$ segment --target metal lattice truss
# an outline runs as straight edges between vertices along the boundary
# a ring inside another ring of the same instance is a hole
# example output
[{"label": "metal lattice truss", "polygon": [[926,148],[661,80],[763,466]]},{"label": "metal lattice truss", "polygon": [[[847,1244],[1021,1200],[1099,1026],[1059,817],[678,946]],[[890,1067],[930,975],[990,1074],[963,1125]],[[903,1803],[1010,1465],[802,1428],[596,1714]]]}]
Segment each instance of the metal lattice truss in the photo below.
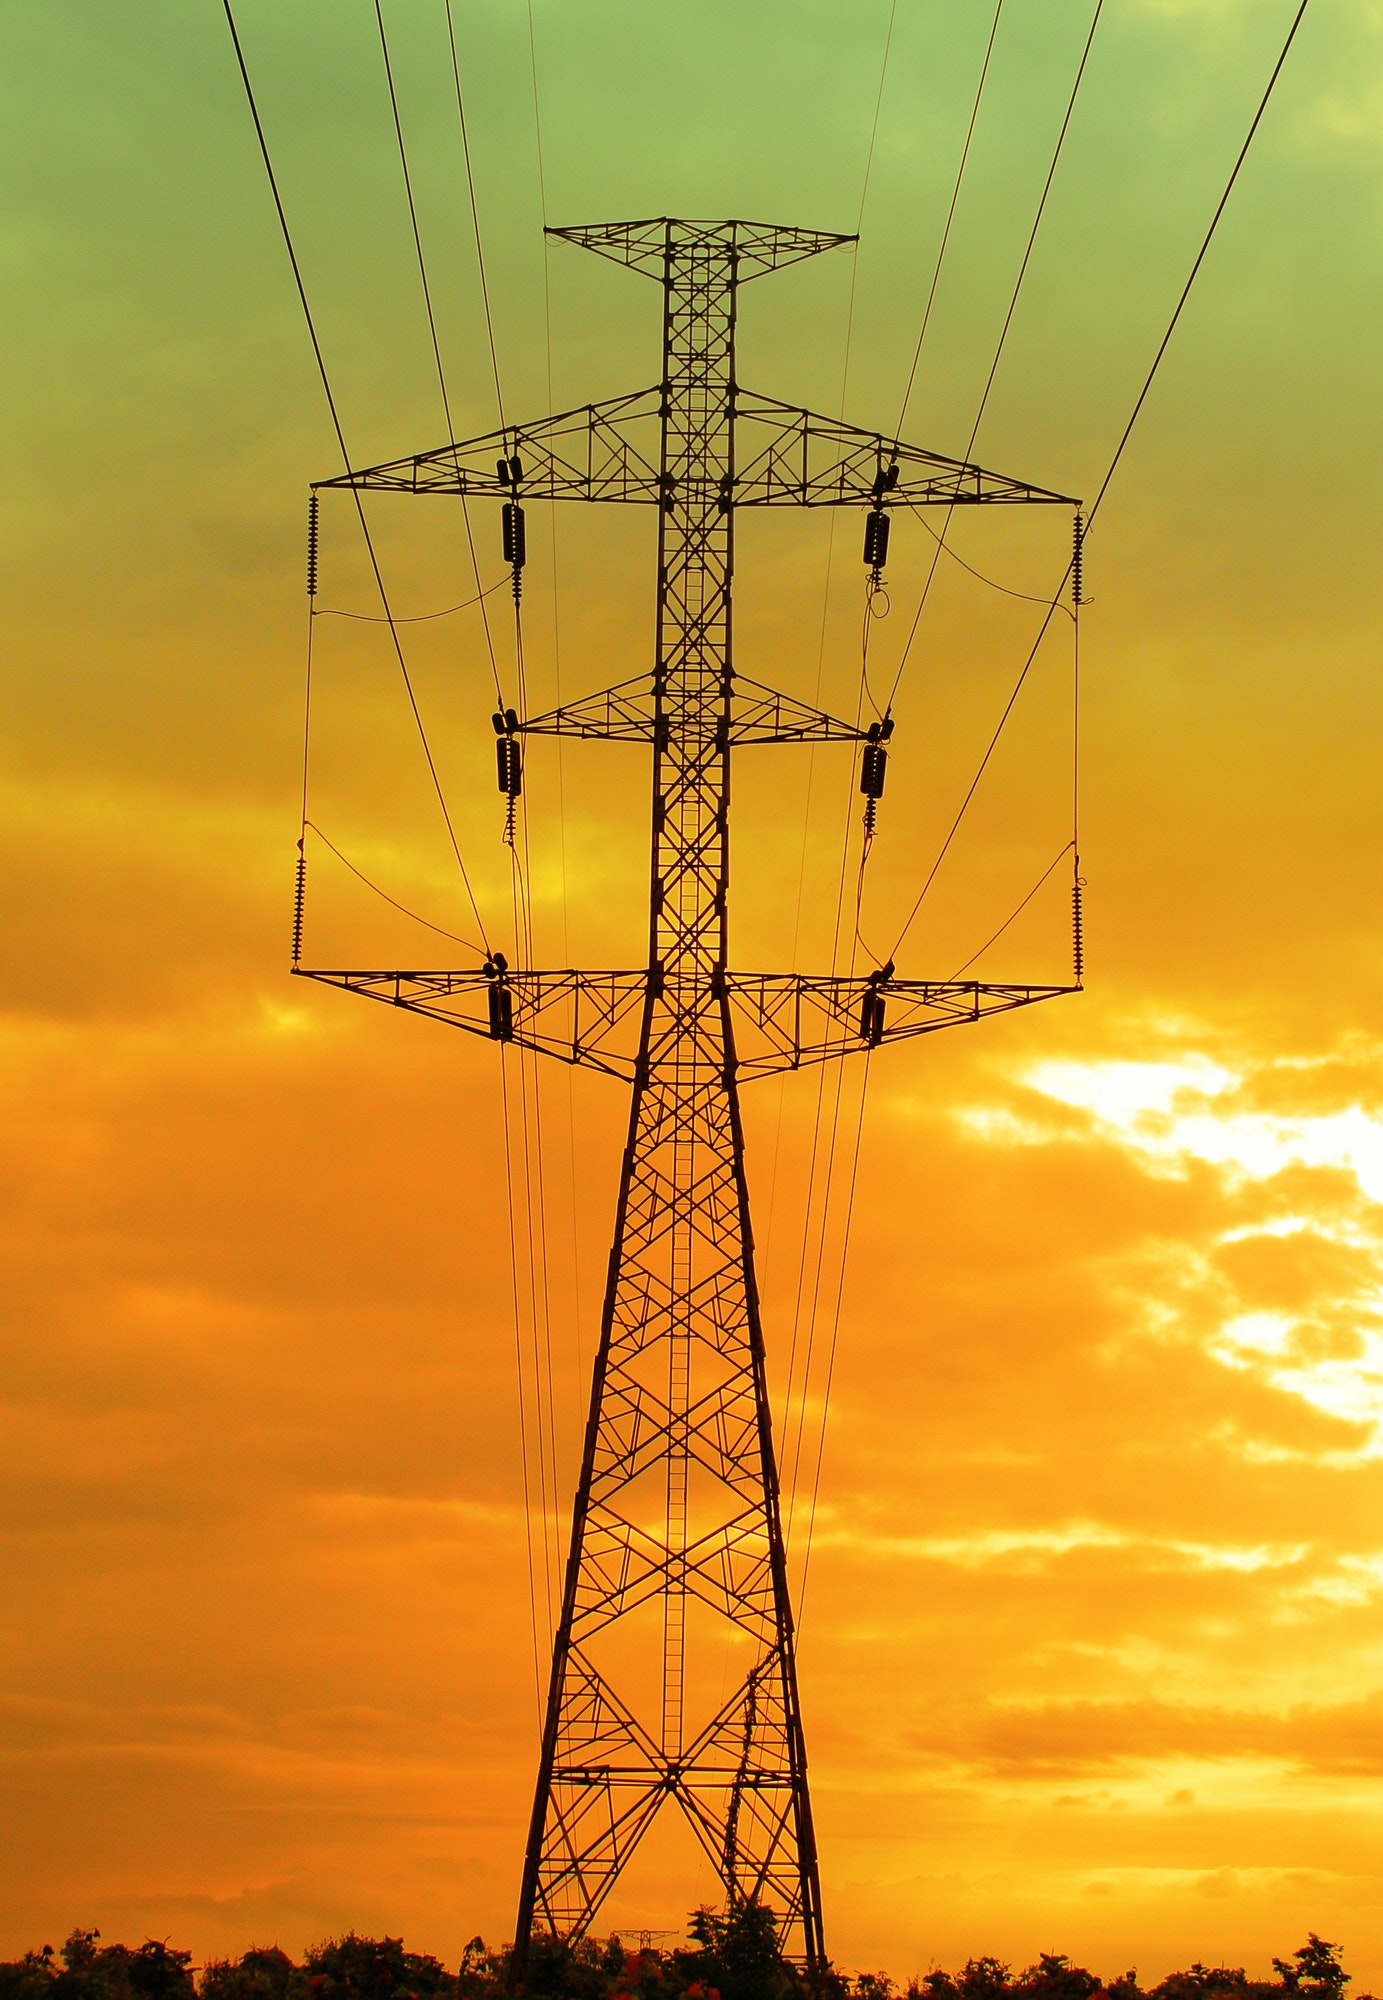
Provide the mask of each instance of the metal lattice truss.
[{"label": "metal lattice truss", "polygon": [[[766,1077],[1062,996],[1074,990],[1071,986],[732,972],[720,982],[729,1004],[736,1074],[740,1082]],[[646,969],[605,971],[359,970],[309,969],[301,974],[479,1035],[508,1042],[632,1083],[637,1073],[645,1007],[652,983]],[[676,1032],[697,1032],[692,1015],[705,1012],[706,997],[693,987],[681,995],[671,994],[664,981],[661,994]],[[496,990],[508,991],[510,1005],[503,1012],[491,1002]],[[708,1033],[717,1038],[720,1024],[713,1019]]]},{"label": "metal lattice truss", "polygon": [[[663,292],[663,374],[656,387],[321,483],[375,491],[638,503],[658,510],[658,644],[653,672],[517,724],[518,732],[644,742],[652,757],[652,885],[646,965],[627,971],[458,970],[313,970],[308,975],[370,998],[632,1082],[630,1125],[515,1936],[520,1967],[534,1926],[571,1938],[587,1931],[658,1812],[675,1804],[718,1874],[730,1909],[757,1901],[773,1911],[785,1949],[810,1969],[824,1963],[824,1935],[740,1127],[739,1083],[1051,998],[1070,988],[945,981],[730,972],[726,962],[731,752],[753,744],[860,742],[860,729],[735,674],[731,624],[734,517],[739,506],[1062,504],[1064,496],[737,388],[734,355],[738,284],[855,239],[785,227],[662,219],[551,232],[658,280]],[[722,1697],[726,1633],[740,1647],[740,1684]]]},{"label": "metal lattice truss", "polygon": [[[607,1306],[599,1421],[577,1503],[576,1546],[549,1721],[551,1767],[534,1882],[534,1920],[562,1936],[585,1929],[660,1807],[675,1801],[717,1873],[741,1899],[766,1901],[790,1934],[805,1922],[802,1808],[805,1788],[772,1456],[766,1453],[762,1343],[746,1274],[741,1146],[733,1106],[721,1080],[697,1063],[694,1078],[661,1078],[639,1094],[631,1139],[632,1169],[622,1195],[618,1270]],[[598,1663],[621,1626],[651,1612],[662,1633],[661,1712],[639,1719]],[[748,1662],[738,1688],[693,1724],[691,1712],[706,1678],[687,1663],[689,1614],[734,1634]]]},{"label": "metal lattice truss", "polygon": [[[742,676],[733,675],[728,717],[715,717],[716,733],[727,746],[866,741],[867,731]],[[571,736],[586,740],[652,742],[659,727],[658,688],[653,676],[639,676],[519,723],[518,734]]]},{"label": "metal lattice truss", "polygon": [[[522,498],[661,505],[668,510],[695,503],[684,489],[689,473],[661,467],[659,446],[665,387],[657,386],[319,482],[322,488],[513,498],[513,481],[498,470],[501,459],[520,458]],[[737,463],[716,485],[719,506],[872,506],[880,473],[897,467],[897,481],[887,492],[888,505],[916,508],[986,504],[1075,504],[1069,497],[738,387],[733,400]]]}]

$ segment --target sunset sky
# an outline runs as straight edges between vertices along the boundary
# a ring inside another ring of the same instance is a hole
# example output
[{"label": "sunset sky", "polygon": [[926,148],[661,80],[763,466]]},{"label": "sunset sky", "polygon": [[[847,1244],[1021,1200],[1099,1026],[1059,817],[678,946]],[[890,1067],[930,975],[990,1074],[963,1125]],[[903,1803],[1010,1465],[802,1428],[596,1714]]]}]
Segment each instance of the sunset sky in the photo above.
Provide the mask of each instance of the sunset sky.
[{"label": "sunset sky", "polygon": [[[4,10],[5,626],[0,909],[0,1957],[89,1926],[218,1953],[357,1926],[455,1960],[469,1936],[509,1937],[536,1753],[533,1628],[522,1478],[500,1060],[493,1046],[287,976],[302,739],[305,489],[340,463],[218,0],[70,1]],[[1261,1974],[1315,1930],[1340,1941],[1361,1988],[1383,1981],[1383,1013],[1378,345],[1383,303],[1383,11],[1374,0],[1315,0],[1089,546],[1081,644],[1086,993],[873,1057],[799,1652],[831,1952],[905,1976],[974,1953],[1068,1952],[1106,1974],[1226,1960]],[[898,0],[885,72],[889,0],[533,0],[471,0],[453,2],[505,412],[522,417],[647,385],[658,375],[656,287],[540,234],[551,223],[723,214],[860,233],[860,244],[745,290],[741,380],[874,429],[896,425],[993,8],[987,0]],[[1108,0],[974,456],[1087,500],[1098,486],[1281,45],[1295,0]],[[237,18],[351,453],[363,464],[446,441],[371,0],[238,0]],[[963,454],[1091,17],[1091,0],[1008,0],[905,429],[916,443]],[[1042,617],[944,558],[907,666],[861,929],[888,946],[920,888]],[[382,627],[318,619],[311,817],[372,881],[446,931],[472,925]],[[746,1113],[769,1348],[801,1585],[862,1068],[844,1073],[831,1213],[806,1217],[819,1078],[748,1087]],[[995,931],[1070,837],[1072,631],[1059,618],[898,966],[946,978]],[[540,746],[525,788],[539,963],[630,964],[640,956],[648,770],[636,749]],[[734,942],[741,966],[827,969],[843,836],[859,832],[849,753],[777,748],[738,759]],[[532,508],[525,618],[533,706],[634,674],[651,661],[652,514]],[[853,715],[864,595],[858,519],[786,510],[741,522],[736,645],[744,672]],[[384,4],[457,433],[497,422],[442,0]],[[548,1065],[540,1078],[560,1511],[569,1501],[626,1105],[619,1085]],[[512,929],[483,633],[475,610],[405,628],[410,665],[487,926]],[[381,903],[310,835],[309,963],[474,963]],[[432,613],[474,593],[457,504],[378,500],[371,515],[397,612]],[[1012,591],[1050,594],[1070,548],[1067,514],[962,520],[955,550]],[[1069,862],[975,968],[995,980],[1067,976]],[[933,548],[923,524],[898,518],[870,673],[891,681]],[[610,1919],[669,1929],[710,1886],[655,1848]],[[376,611],[353,519],[337,494],[323,507],[322,609]],[[800,1271],[821,1294],[806,1397],[783,1409]],[[483,582],[501,580],[497,508],[472,508]],[[513,630],[497,610],[496,649],[512,690]]]}]

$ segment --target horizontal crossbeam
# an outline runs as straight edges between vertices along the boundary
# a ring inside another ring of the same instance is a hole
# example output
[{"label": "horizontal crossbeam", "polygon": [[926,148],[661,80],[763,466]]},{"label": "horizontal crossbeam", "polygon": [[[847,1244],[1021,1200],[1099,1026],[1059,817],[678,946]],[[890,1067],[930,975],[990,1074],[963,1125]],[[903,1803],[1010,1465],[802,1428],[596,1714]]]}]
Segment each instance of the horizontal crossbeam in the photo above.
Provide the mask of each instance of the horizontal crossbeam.
[{"label": "horizontal crossbeam", "polygon": [[[660,505],[672,511],[704,501],[703,488],[660,469],[659,428],[667,398],[664,386],[657,386],[318,482],[318,487],[428,494]],[[736,472],[724,475],[711,490],[720,506],[871,506],[908,507],[1033,504],[1077,506],[1075,498],[739,388],[732,401]],[[516,485],[510,461],[517,459],[521,471]]]},{"label": "horizontal crossbeam", "polygon": [[[740,675],[733,676],[729,725],[724,741],[733,746],[833,742],[864,742],[869,732]],[[519,732],[526,735],[571,736],[587,740],[653,742],[657,729],[656,696],[652,675],[639,676],[519,723]]]},{"label": "horizontal crossbeam", "polygon": [[[636,1079],[643,1009],[653,998],[692,1017],[718,1005],[719,996],[691,988],[684,994],[645,970],[507,970],[501,978],[478,970],[359,970],[297,967],[294,973],[446,1023],[478,1036],[505,1041],[627,1081]],[[726,972],[723,985],[735,1036],[737,1078],[742,1081],[782,1073],[1080,991],[1077,986],[819,975]]]},{"label": "horizontal crossbeam", "polygon": [[659,217],[627,222],[546,228],[545,234],[587,249],[658,280],[663,280],[670,252],[682,257],[700,250],[732,254],[739,283],[831,249],[855,244],[857,236],[736,220],[700,221]]}]

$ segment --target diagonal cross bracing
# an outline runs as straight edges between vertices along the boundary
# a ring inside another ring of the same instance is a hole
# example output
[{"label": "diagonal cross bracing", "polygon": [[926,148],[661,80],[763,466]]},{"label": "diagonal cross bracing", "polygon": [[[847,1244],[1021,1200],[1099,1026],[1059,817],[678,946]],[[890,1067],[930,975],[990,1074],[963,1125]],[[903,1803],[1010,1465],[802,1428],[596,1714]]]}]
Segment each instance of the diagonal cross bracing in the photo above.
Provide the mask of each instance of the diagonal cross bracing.
[{"label": "diagonal cross bracing", "polygon": [[[568,1935],[586,1928],[609,1881],[608,1859],[630,1825],[614,1809],[617,1785],[655,1787],[658,1803],[675,1801],[722,1879],[730,1904],[758,1898],[774,1909],[787,1947],[811,1965],[824,1954],[821,1908],[750,1235],[726,970],[730,744],[737,711],[732,669],[733,407],[736,296],[741,254],[734,227],[664,225],[654,249],[644,231],[589,243],[647,270],[656,256],[664,290],[664,360],[659,461],[658,641],[651,697],[641,708],[654,756],[649,961],[659,972],[645,996],[612,1262],[519,1915],[520,1939],[537,1923]],[[591,1646],[654,1602],[661,1611],[661,1700],[609,1757],[607,1721],[598,1747],[586,1732]],[[749,1662],[740,1693],[717,1711],[708,1660],[697,1658],[692,1603],[749,1641]],[[582,1817],[582,1865],[573,1863],[573,1802],[595,1789],[609,1800]],[[759,231],[749,261],[771,267],[777,248],[774,231]],[[782,253],[805,254],[798,231]]]},{"label": "diagonal cross bracing", "polygon": [[[1061,502],[1064,496],[740,389],[734,372],[738,284],[854,239],[785,227],[658,219],[551,232],[658,280],[663,296],[663,373],[655,388],[327,481],[363,489],[635,503],[658,509],[657,644],[653,672],[518,722],[515,733],[640,742],[653,758],[647,963],[618,971],[514,969],[495,956],[478,970],[294,970],[390,1005],[601,1071],[632,1084],[630,1118],[515,1935],[517,1976],[535,1928],[573,1939],[588,1931],[660,1811],[679,1810],[734,1907],[754,1900],[773,1910],[784,1947],[810,1970],[824,1962],[822,1915],[754,1264],[738,1094],[741,1083],[1056,997],[1072,987],[897,979],[890,965],[866,977],[730,971],[726,958],[731,750],[753,744],[860,742],[861,730],[735,674],[731,639],[735,512],[739,505],[910,507]],[[728,1696],[721,1693],[725,1632],[737,1635],[743,1671]],[[640,1687],[652,1643],[656,1673]]]}]

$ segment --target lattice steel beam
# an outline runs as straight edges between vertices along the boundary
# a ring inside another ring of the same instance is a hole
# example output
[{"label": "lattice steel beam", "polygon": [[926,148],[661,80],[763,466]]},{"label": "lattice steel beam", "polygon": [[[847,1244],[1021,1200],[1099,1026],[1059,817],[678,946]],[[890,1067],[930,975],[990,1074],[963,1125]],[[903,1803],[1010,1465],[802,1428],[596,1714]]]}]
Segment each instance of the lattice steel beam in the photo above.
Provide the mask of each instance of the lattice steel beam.
[{"label": "lattice steel beam", "polygon": [[[736,293],[744,280],[854,240],[790,227],[655,219],[550,232],[656,279],[663,290],[663,369],[658,387],[322,483],[380,490],[630,502],[658,507],[657,644],[653,673],[518,722],[514,732],[644,742],[652,759],[652,859],[647,962],[636,970],[513,969],[497,958],[475,970],[295,970],[370,998],[601,1071],[632,1083],[629,1127],[516,1928],[517,1970],[536,1926],[573,1938],[588,1930],[660,1810],[677,1808],[720,1877],[730,1908],[757,1901],[773,1911],[785,1947],[810,1970],[823,1963],[824,1935],[740,1123],[740,1082],[1056,997],[1071,987],[896,979],[891,966],[866,978],[732,972],[727,963],[731,751],[757,743],[861,741],[861,730],[735,674],[732,643],[733,522],[738,506],[1057,504],[1064,496],[738,389],[735,377]],[[721,1647],[708,1672],[699,1619],[748,1643],[741,1681],[720,1699]],[[658,1694],[642,1707],[626,1683],[641,1624],[651,1618]]]}]

